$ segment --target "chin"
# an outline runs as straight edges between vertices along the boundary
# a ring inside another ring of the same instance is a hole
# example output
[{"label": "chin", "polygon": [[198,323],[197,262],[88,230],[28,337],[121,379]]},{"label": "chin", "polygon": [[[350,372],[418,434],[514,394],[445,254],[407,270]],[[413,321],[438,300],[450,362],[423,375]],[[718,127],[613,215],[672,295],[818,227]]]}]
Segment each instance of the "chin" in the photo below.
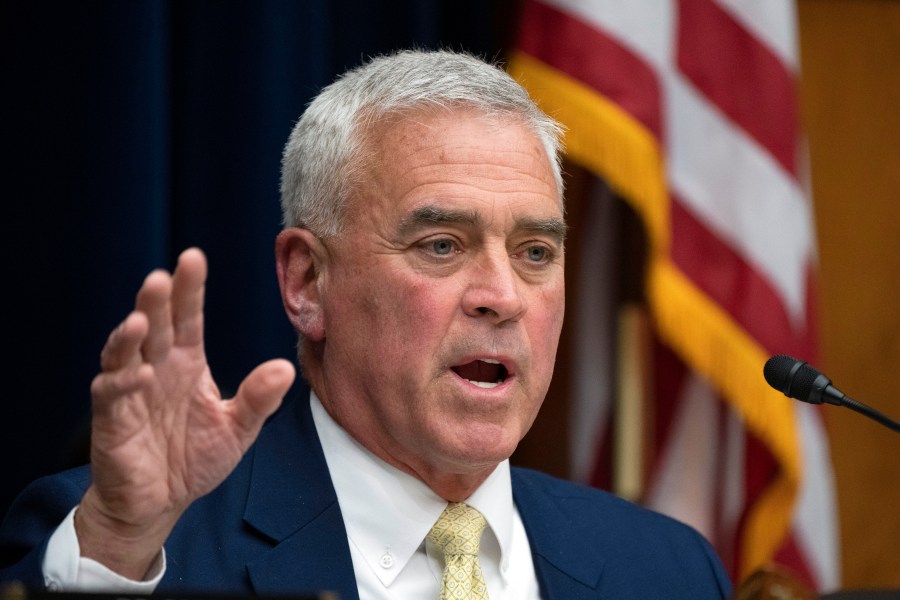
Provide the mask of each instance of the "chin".
[{"label": "chin", "polygon": [[461,464],[470,466],[474,470],[496,465],[510,457],[515,450],[521,437],[505,428],[491,427],[478,427],[467,429],[456,443],[452,451],[455,459]]}]

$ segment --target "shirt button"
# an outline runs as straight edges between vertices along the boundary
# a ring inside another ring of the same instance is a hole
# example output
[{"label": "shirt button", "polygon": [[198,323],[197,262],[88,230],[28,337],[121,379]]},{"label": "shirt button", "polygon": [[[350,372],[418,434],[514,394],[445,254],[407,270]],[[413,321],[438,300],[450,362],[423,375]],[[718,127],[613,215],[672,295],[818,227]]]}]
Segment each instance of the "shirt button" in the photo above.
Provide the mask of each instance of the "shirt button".
[{"label": "shirt button", "polygon": [[389,569],[394,565],[394,557],[390,554],[384,554],[380,559],[379,563],[382,568]]}]

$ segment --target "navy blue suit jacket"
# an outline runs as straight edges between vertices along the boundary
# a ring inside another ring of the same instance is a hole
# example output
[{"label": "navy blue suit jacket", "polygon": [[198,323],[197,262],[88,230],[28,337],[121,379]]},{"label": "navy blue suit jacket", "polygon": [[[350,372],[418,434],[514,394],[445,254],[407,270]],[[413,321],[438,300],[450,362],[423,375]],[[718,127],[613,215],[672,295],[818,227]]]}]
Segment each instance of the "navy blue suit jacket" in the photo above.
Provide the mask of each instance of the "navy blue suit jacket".
[{"label": "navy blue suit jacket", "polygon": [[[232,474],[215,491],[191,504],[166,542],[167,571],[156,592],[220,592],[277,595],[333,589],[345,600],[358,598],[345,526],[306,400],[288,402],[264,427],[259,438]],[[727,598],[732,588],[716,556],[703,538],[689,527],[603,492],[516,467],[511,471],[514,499],[526,528],[544,600],[647,598]],[[37,480],[17,499],[0,528],[0,581],[19,580],[34,588],[42,588],[41,561],[49,535],[80,499],[91,479],[88,467]]]}]

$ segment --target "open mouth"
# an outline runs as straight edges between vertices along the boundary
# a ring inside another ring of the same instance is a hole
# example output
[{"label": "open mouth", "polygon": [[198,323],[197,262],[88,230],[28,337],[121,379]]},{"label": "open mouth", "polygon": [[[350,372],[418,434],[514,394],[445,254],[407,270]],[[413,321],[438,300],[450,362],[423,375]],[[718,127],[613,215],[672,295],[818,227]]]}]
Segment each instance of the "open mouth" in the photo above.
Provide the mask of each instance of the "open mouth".
[{"label": "open mouth", "polygon": [[461,377],[474,385],[483,388],[493,388],[504,382],[508,376],[508,372],[505,366],[498,361],[493,359],[480,359],[461,365],[451,367],[451,370]]}]

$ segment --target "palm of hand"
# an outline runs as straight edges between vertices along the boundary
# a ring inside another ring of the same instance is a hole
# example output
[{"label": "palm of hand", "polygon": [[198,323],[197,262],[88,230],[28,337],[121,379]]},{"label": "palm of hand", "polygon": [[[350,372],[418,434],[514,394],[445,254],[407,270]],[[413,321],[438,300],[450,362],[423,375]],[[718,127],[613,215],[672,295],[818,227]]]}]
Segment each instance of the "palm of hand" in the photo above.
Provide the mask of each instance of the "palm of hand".
[{"label": "palm of hand", "polygon": [[153,372],[148,382],[127,394],[108,413],[95,414],[92,425],[92,463],[98,495],[120,519],[136,524],[150,520],[164,513],[183,510],[190,502],[214,489],[235,466],[250,443],[246,438],[252,433],[238,427],[212,378],[201,349],[173,348],[164,362],[148,365]]},{"label": "palm of hand", "polygon": [[107,531],[115,530],[133,539],[143,536],[164,539],[190,502],[214,489],[233,470],[293,381],[294,369],[286,360],[273,360],[259,366],[244,380],[234,398],[224,402],[210,372],[204,351],[202,310],[206,268],[205,258],[197,249],[183,252],[173,277],[158,271],[148,276],[138,294],[134,311],[110,336],[101,356],[102,370],[92,384],[93,410],[91,455],[93,483],[81,503],[85,514],[80,521]]}]

